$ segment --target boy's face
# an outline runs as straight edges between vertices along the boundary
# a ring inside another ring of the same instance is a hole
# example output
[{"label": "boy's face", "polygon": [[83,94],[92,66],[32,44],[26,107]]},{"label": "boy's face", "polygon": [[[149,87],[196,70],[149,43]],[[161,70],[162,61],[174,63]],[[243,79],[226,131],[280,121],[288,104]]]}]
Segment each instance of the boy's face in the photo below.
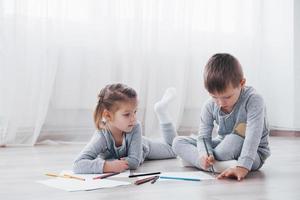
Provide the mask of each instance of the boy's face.
[{"label": "boy's face", "polygon": [[243,79],[238,87],[234,88],[230,83],[229,87],[228,85],[225,91],[221,93],[209,93],[216,103],[221,109],[222,111],[226,113],[230,113],[233,109],[233,108],[237,101],[240,95],[241,90],[244,86],[245,84],[245,80]]}]

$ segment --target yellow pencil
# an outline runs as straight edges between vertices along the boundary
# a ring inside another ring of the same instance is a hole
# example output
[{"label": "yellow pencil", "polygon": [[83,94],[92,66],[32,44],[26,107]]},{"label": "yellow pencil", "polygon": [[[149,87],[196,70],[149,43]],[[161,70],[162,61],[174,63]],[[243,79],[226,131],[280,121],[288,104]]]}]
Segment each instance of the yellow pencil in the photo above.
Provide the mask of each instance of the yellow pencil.
[{"label": "yellow pencil", "polygon": [[72,175],[64,174],[64,177],[75,179],[85,181],[85,179],[80,177],[74,176]]},{"label": "yellow pencil", "polygon": [[48,173],[44,174],[48,176],[56,177],[67,178],[61,175],[50,173]]},{"label": "yellow pencil", "polygon": [[50,173],[46,173],[45,175],[55,177],[68,178],[75,179],[83,181],[85,181],[85,179],[83,178],[78,177],[66,174],[62,175]]}]

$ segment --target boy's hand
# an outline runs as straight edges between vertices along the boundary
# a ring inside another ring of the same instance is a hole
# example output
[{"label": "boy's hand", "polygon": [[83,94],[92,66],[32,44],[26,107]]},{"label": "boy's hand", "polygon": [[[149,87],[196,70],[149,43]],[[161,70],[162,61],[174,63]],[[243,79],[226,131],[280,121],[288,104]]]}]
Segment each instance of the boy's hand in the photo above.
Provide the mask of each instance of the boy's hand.
[{"label": "boy's hand", "polygon": [[200,166],[203,166],[204,170],[206,170],[211,166],[213,165],[214,161],[215,161],[213,156],[212,155],[208,156],[204,155],[206,156],[201,156],[200,161],[200,163],[201,161]]},{"label": "boy's hand", "polygon": [[220,179],[228,177],[233,177],[237,178],[238,181],[240,181],[248,174],[249,170],[243,167],[237,166],[238,167],[229,168],[224,171],[219,175],[218,176],[217,178]]},{"label": "boy's hand", "polygon": [[128,169],[129,168],[128,163],[126,160],[114,160],[112,161],[105,161],[104,165],[103,170],[104,173],[109,172],[122,172]]}]

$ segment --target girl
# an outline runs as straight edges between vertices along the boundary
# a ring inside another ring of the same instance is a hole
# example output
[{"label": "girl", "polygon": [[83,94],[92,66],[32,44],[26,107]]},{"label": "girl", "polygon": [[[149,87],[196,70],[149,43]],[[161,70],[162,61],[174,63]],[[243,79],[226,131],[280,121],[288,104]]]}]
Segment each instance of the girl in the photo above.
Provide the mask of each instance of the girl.
[{"label": "girl", "polygon": [[167,89],[162,99],[156,103],[154,108],[160,123],[160,126],[163,134],[164,142],[154,142],[142,136],[141,125],[136,119],[136,115],[138,102],[135,90],[123,84],[118,83],[108,85],[103,88],[98,96],[98,103],[94,113],[94,120],[97,130],[88,144],[84,148],[78,156],[73,165],[73,173],[94,173],[121,172],[130,169],[136,169],[146,159],[158,159],[175,158],[176,156],[172,149],[172,142],[176,135],[176,131],[172,123],[169,115],[167,111],[167,105],[176,96],[176,90],[172,88]]}]

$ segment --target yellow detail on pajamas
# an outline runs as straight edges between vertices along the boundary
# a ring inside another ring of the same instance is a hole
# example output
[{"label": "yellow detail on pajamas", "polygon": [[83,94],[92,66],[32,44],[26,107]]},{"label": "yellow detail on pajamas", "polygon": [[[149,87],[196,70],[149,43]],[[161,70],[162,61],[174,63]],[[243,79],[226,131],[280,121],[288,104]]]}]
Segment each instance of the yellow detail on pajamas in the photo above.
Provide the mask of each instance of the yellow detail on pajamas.
[{"label": "yellow detail on pajamas", "polygon": [[234,130],[236,131],[234,132],[244,138],[245,137],[246,127],[247,124],[245,123],[240,123],[238,124],[237,124]]}]

